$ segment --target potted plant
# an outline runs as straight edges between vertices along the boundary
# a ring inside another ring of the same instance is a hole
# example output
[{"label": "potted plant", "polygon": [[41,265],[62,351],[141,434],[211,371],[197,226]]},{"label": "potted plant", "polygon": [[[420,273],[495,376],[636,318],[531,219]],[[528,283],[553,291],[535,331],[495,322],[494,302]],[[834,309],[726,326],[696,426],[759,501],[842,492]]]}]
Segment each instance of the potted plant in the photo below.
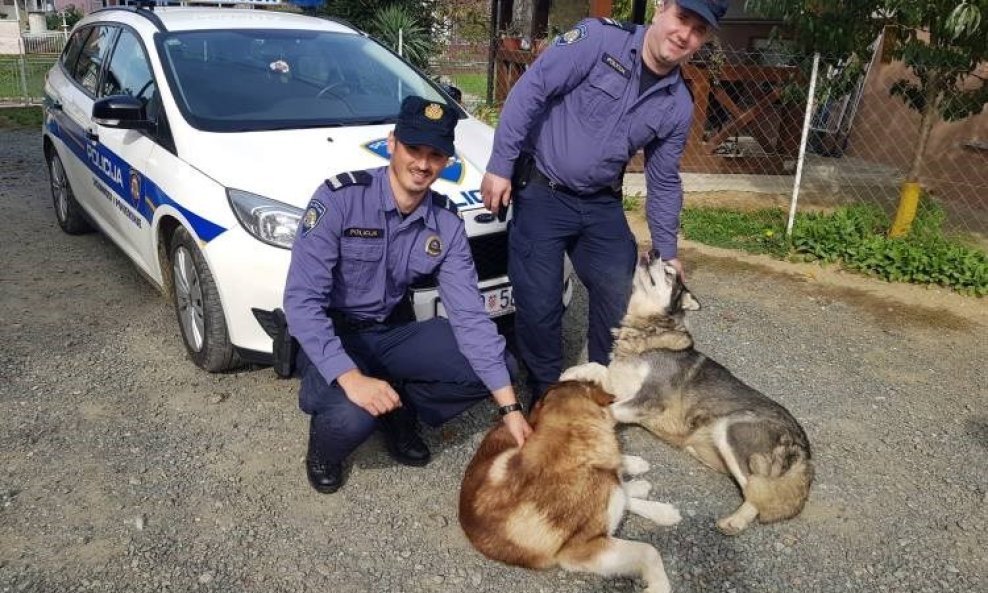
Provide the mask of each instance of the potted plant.
[{"label": "potted plant", "polygon": [[522,45],[523,35],[520,26],[519,26],[513,22],[507,24],[502,31],[501,38],[501,46],[503,49],[516,51],[522,49]]}]

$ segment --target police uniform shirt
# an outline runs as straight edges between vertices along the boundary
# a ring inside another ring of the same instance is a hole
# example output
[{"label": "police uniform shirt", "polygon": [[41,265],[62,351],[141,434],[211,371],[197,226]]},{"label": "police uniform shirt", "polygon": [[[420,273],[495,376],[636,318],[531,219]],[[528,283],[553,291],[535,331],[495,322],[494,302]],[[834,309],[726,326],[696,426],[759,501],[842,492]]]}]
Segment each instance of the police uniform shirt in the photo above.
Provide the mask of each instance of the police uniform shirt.
[{"label": "police uniform shirt", "polygon": [[538,58],[513,87],[502,111],[487,171],[510,179],[514,162],[523,149],[534,152],[539,169],[566,187],[588,193],[612,186],[621,175],[628,160],[641,148],[645,148],[648,201],[645,207],[653,245],[666,260],[676,256],[682,192],[679,164],[687,139],[692,113],[692,99],[677,67],[645,92],[639,95],[643,42],[647,27],[621,24],[602,19],[587,19],[562,35]]},{"label": "police uniform shirt", "polygon": [[477,291],[477,276],[462,221],[447,197],[430,191],[416,210],[403,217],[396,206],[386,167],[338,176],[317,189],[303,218],[293,248],[283,303],[290,331],[328,383],[356,366],[343,348],[326,310],[330,308],[356,319],[383,321],[405,294],[410,283],[435,273],[438,289],[459,348],[485,386],[492,391],[511,384],[504,360],[504,340],[487,314]]}]

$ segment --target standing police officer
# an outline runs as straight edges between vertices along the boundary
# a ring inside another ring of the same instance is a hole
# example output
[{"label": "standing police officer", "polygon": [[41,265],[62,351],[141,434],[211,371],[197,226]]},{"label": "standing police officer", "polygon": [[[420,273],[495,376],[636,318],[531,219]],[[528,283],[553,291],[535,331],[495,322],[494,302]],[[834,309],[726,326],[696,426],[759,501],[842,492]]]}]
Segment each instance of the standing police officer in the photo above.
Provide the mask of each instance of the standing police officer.
[{"label": "standing police officer", "polygon": [[[484,309],[463,223],[450,199],[429,189],[454,154],[454,129],[459,117],[453,107],[410,95],[403,101],[397,125],[387,141],[391,157],[388,167],[341,174],[329,179],[316,191],[306,211],[292,253],[284,299],[288,330],[299,341],[300,408],[311,416],[306,468],[310,484],[321,493],[335,492],[343,483],[343,461],[380,426],[391,454],[400,463],[419,467],[429,462],[430,452],[417,433],[417,416],[430,425],[439,425],[492,393],[511,433],[520,446],[531,430],[520,410],[506,365],[504,341]],[[410,283],[434,276],[449,318],[414,322],[405,297]]]},{"label": "standing police officer", "polygon": [[607,365],[612,344],[611,328],[618,326],[628,301],[638,249],[623,212],[621,193],[624,168],[631,157],[644,146],[647,187],[646,213],[654,252],[683,272],[677,256],[677,235],[683,194],[678,165],[686,143],[692,114],[692,99],[678,67],[708,40],[727,8],[727,0],[658,0],[651,26],[647,27],[601,19],[587,19],[560,37],[532,65],[513,88],[503,108],[481,190],[485,206],[495,213],[514,200],[514,215],[511,223],[509,268],[516,304],[516,333],[520,354],[527,367],[534,400],[560,375],[562,363],[561,323],[562,319],[563,255],[568,254],[589,295],[588,351],[590,361]]}]

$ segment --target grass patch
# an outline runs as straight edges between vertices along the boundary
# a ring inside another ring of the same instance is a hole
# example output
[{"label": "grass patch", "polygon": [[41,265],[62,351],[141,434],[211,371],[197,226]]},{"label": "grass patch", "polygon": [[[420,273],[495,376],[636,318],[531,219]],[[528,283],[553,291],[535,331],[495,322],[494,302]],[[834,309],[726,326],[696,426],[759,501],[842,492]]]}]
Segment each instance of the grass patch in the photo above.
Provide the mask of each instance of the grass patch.
[{"label": "grass patch", "polygon": [[453,82],[453,85],[459,88],[465,95],[469,94],[479,97],[486,97],[487,89],[487,76],[485,72],[478,73],[466,72],[461,72],[449,75]]},{"label": "grass patch", "polygon": [[7,129],[22,129],[27,128],[36,129],[40,129],[43,121],[43,113],[41,107],[37,106],[27,106],[25,107],[18,107],[0,108],[0,128]]},{"label": "grass patch", "polygon": [[[45,75],[55,61],[56,57],[27,57],[22,65],[20,56],[0,56],[0,99],[13,99],[22,100],[29,98],[39,98],[43,96],[44,82]],[[26,84],[27,98],[24,93],[25,90],[21,83],[22,73],[26,75]]]},{"label": "grass patch", "polygon": [[688,208],[683,211],[682,227],[685,238],[711,245],[770,255],[782,259],[841,264],[844,268],[889,281],[941,285],[965,294],[980,296],[988,295],[988,254],[943,231],[945,210],[927,196],[923,196],[911,233],[904,237],[888,239],[886,232],[891,222],[887,213],[878,206],[861,204],[843,207],[829,213],[797,213],[791,238],[785,236],[786,213],[780,209],[768,209],[746,212],[709,208]]},{"label": "grass patch", "polygon": [[785,239],[786,211],[774,208],[743,212],[718,208],[685,208],[682,215],[682,227],[684,235],[688,239],[715,246],[746,251],[752,253],[772,255],[781,258],[787,256],[788,250]]}]

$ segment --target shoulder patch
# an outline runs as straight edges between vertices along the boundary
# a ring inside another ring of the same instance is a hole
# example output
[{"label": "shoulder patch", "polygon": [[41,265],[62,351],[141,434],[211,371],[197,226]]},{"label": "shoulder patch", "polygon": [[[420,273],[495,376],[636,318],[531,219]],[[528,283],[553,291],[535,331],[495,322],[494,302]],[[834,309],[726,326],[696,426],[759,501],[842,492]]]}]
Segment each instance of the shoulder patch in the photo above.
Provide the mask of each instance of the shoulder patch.
[{"label": "shoulder patch", "polygon": [[328,178],[325,182],[328,187],[334,191],[338,190],[342,188],[354,185],[370,185],[373,177],[366,171],[353,171],[339,174]]},{"label": "shoulder patch", "polygon": [[462,215],[460,214],[456,205],[448,196],[437,192],[432,192],[432,201],[435,206],[450,212],[462,219]]},{"label": "shoulder patch", "polygon": [[560,46],[570,45],[579,41],[587,37],[588,31],[586,25],[581,23],[568,31],[558,36],[555,41],[555,45]]},{"label": "shoulder patch", "polygon": [[623,21],[618,21],[614,19],[606,17],[599,17],[598,19],[602,24],[620,28],[629,33],[634,33],[637,26],[635,23]]},{"label": "shoulder patch", "polygon": [[325,213],[327,208],[318,200],[311,200],[303,216],[301,225],[302,235],[304,237],[317,225]]}]

